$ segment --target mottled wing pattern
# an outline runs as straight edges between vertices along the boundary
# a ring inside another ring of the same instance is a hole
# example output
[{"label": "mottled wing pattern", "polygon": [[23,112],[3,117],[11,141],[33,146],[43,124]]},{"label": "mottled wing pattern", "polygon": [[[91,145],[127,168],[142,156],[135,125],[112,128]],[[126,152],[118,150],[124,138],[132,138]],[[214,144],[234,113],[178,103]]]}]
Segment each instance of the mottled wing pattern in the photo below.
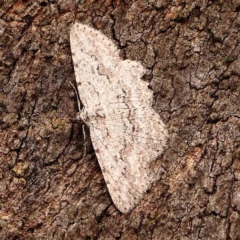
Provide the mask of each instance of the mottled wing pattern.
[{"label": "mottled wing pattern", "polygon": [[81,99],[85,107],[84,112],[88,117],[84,119],[87,123],[90,129],[92,142],[101,168],[111,196],[114,203],[119,210],[124,213],[128,212],[137,204],[156,177],[149,164],[156,159],[162,152],[167,140],[168,133],[166,127],[152,107],[152,91],[148,89],[148,84],[140,79],[144,73],[144,68],[139,62],[121,59],[113,42],[101,33],[91,28],[81,24],[75,24],[71,31],[71,45],[75,70],[76,78]]},{"label": "mottled wing pattern", "polygon": [[88,106],[90,110],[94,110],[94,106],[99,103],[99,94],[111,83],[111,79],[114,73],[116,68],[116,64],[120,61],[119,54],[117,49],[113,42],[100,32],[94,29],[79,23],[77,23],[72,26],[70,34],[70,38],[72,55],[74,66],[76,79],[79,92],[82,102],[86,109]]},{"label": "mottled wing pattern", "polygon": [[101,95],[100,103],[106,114],[103,118],[98,118],[95,123],[91,126],[91,136],[93,145],[96,150],[97,157],[105,178],[110,193],[114,203],[121,212],[125,213],[129,211],[137,204],[151,184],[158,177],[150,169],[150,163],[156,159],[161,154],[166,142],[168,133],[164,124],[157,113],[152,109],[152,92],[148,88],[146,83],[140,79],[144,71],[143,67],[140,63],[127,60],[120,62],[115,75],[112,80],[113,81],[105,93]]}]

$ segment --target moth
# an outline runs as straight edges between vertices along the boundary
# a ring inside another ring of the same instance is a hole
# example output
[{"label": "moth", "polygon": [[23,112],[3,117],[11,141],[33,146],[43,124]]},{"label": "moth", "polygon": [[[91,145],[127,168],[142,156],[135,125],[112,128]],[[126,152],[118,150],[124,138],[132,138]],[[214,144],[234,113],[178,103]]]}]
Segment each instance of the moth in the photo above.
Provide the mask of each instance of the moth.
[{"label": "moth", "polygon": [[152,108],[153,96],[152,92],[148,87],[148,83],[144,82],[141,78],[146,71],[140,62],[120,59],[118,50],[113,41],[102,33],[86,25],[76,23],[71,27],[70,38],[71,48],[78,91],[84,108],[80,111],[80,116],[90,129],[91,140],[100,166],[111,197],[115,205],[122,213],[126,213],[133,209],[139,202],[153,181],[156,180],[156,174],[151,170],[150,165],[157,157],[161,155],[167,140],[168,134],[167,128],[161,119],[158,113]]}]

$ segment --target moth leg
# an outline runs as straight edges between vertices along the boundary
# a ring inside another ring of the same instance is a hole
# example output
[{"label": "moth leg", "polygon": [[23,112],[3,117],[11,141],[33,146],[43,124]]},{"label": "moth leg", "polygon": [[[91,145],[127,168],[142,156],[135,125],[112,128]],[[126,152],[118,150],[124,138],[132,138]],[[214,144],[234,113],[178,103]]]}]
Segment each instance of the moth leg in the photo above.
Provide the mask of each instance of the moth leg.
[{"label": "moth leg", "polygon": [[87,152],[87,142],[85,141],[86,139],[85,126],[86,125],[82,125],[82,129],[84,138],[84,158],[86,156]]},{"label": "moth leg", "polygon": [[82,129],[84,137],[84,142],[86,138],[85,128],[85,125],[82,125]]},{"label": "moth leg", "polygon": [[[71,85],[74,90],[77,97],[78,107],[79,111],[76,116],[77,121],[78,120],[84,120],[82,119],[81,119],[80,114],[84,109],[84,105],[82,109],[81,110],[81,105],[80,98],[78,92],[75,87],[71,82],[68,83]],[[84,143],[86,139],[85,125],[84,124],[87,124],[83,121],[84,123],[82,126],[82,128],[84,139]],[[84,145],[84,156],[86,156],[87,151],[87,147],[85,143]]]}]

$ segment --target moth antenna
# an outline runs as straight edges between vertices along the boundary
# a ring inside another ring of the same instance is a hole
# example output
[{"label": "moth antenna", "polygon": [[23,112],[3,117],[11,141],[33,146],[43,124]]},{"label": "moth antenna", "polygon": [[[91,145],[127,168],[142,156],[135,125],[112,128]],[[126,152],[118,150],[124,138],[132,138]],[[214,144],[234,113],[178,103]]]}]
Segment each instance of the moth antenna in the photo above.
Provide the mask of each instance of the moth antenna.
[{"label": "moth antenna", "polygon": [[69,83],[72,87],[74,90],[75,94],[77,98],[79,112],[81,112],[82,108],[81,110],[81,104],[80,97],[78,93],[78,92],[73,84],[69,81]]}]

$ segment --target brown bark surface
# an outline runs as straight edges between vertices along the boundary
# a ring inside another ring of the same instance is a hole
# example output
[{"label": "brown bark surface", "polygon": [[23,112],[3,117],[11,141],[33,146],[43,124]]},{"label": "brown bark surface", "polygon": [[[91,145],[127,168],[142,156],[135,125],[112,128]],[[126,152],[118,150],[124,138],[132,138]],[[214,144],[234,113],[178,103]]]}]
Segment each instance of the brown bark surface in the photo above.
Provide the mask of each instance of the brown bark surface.
[{"label": "brown bark surface", "polygon": [[[113,1],[73,0],[0,0],[0,189],[0,239],[100,239],[104,240],[121,239],[155,239],[240,239],[240,48],[240,0],[223,1],[145,0],[131,1],[117,0]],[[139,61],[149,70],[143,79],[149,82],[155,97],[154,107],[168,127],[170,136],[168,146],[158,161],[161,178],[152,187],[137,207],[128,214],[121,214],[113,205],[91,144],[89,132],[84,141],[82,125],[73,121],[78,110],[75,94],[68,82],[75,82],[69,42],[69,29],[75,21],[85,23],[101,31],[113,40],[120,49],[122,57]],[[84,147],[88,150],[84,157]]]}]

